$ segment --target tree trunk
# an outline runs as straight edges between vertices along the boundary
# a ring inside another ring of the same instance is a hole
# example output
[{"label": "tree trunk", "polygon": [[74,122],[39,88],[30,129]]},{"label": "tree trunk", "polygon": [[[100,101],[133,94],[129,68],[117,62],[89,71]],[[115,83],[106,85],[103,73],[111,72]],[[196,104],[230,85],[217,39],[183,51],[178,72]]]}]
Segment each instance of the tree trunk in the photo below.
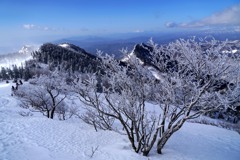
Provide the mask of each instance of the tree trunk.
[{"label": "tree trunk", "polygon": [[142,151],[143,155],[144,156],[148,156],[149,153],[155,143],[157,139],[157,134],[158,136],[159,129],[157,129],[154,134],[153,137],[152,141],[151,142],[147,148],[146,148]]},{"label": "tree trunk", "polygon": [[47,118],[50,118],[50,111],[47,111]]},{"label": "tree trunk", "polygon": [[141,152],[143,153],[143,156],[148,156],[148,155],[150,151],[151,150],[149,150]]},{"label": "tree trunk", "polygon": [[166,143],[173,133],[174,133],[180,129],[183,125],[186,120],[186,118],[184,118],[182,119],[175,124],[172,128],[166,130],[166,132],[162,134],[162,136],[158,142],[157,145],[157,153],[162,154],[162,149]]},{"label": "tree trunk", "polygon": [[54,117],[55,108],[54,106],[50,113],[50,118],[53,119]]},{"label": "tree trunk", "polygon": [[162,154],[162,149],[165,145],[168,140],[174,132],[172,131],[166,131],[162,136],[158,142],[157,145],[157,152],[158,154]]}]

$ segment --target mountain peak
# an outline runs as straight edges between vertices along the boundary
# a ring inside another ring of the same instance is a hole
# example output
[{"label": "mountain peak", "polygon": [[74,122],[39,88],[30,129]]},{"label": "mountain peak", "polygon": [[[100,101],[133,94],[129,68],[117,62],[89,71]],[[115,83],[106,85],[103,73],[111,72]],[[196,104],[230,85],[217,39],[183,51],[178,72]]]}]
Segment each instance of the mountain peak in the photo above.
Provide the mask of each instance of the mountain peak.
[{"label": "mountain peak", "polygon": [[24,45],[18,52],[21,54],[29,54],[33,51],[36,50],[36,47],[31,45]]},{"label": "mountain peak", "polygon": [[87,54],[91,54],[89,53],[88,53],[83,49],[78,46],[74,45],[75,44],[65,43],[62,43],[58,44],[58,46],[64,48],[73,52]]}]

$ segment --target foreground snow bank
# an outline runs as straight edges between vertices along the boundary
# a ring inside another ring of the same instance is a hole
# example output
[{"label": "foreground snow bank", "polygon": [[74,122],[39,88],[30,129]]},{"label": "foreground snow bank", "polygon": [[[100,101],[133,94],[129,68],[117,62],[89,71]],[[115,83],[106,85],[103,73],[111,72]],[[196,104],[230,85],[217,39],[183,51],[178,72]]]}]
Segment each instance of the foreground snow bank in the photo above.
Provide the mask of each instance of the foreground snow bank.
[{"label": "foreground snow bank", "polygon": [[[93,128],[89,126],[77,119],[73,119],[66,121],[51,120],[41,116],[21,117],[18,112],[22,110],[22,109],[18,107],[18,103],[14,98],[10,96],[11,84],[0,83],[0,159],[5,160],[77,160],[93,159],[100,160],[147,160],[147,158],[133,152],[129,143],[126,137],[117,133],[108,131],[100,131],[96,132]],[[154,160],[160,159],[173,160],[188,160],[198,159],[221,160],[240,160],[240,135],[236,132],[231,131],[211,126],[190,123],[186,123],[180,131],[173,135],[163,150],[163,155],[157,155],[154,148],[150,155],[149,159]],[[92,152],[96,149],[94,154]]]},{"label": "foreground snow bank", "polygon": [[[68,122],[62,122],[43,118],[26,117],[22,118],[9,119],[5,120],[0,124],[2,125],[0,130],[1,140],[1,145],[0,150],[1,154],[0,159],[16,160],[19,159],[23,160],[25,159],[54,160],[52,159],[61,160],[82,159],[89,159],[92,153],[92,149],[98,148],[93,156],[95,158],[102,160],[109,159],[113,159],[119,157],[126,159],[132,158],[136,158],[136,154],[132,153],[126,139],[122,136],[120,136],[116,133],[103,131],[96,132],[91,128],[82,123]],[[134,154],[134,157],[130,156]]]}]

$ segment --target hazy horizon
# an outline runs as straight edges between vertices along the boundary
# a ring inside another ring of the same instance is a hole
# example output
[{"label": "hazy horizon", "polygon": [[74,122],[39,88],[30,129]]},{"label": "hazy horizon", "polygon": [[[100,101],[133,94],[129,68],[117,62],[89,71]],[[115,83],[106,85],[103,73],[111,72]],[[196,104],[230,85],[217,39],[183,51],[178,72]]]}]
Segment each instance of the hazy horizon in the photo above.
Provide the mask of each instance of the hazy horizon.
[{"label": "hazy horizon", "polygon": [[212,1],[204,0],[200,1],[184,0],[180,1],[176,0],[167,1],[151,0],[124,0],[120,1],[102,0],[101,1],[95,0],[53,0],[49,1],[45,0],[38,1],[26,0],[0,0],[0,20],[1,24],[0,29],[0,53],[10,50],[14,51],[24,44],[32,44],[37,45],[42,43],[75,36],[98,36],[102,37],[116,34],[120,35],[123,34],[146,35],[149,33],[167,33],[197,31],[202,32],[207,32],[213,30],[219,30],[222,32],[240,32],[240,0],[224,0]]}]

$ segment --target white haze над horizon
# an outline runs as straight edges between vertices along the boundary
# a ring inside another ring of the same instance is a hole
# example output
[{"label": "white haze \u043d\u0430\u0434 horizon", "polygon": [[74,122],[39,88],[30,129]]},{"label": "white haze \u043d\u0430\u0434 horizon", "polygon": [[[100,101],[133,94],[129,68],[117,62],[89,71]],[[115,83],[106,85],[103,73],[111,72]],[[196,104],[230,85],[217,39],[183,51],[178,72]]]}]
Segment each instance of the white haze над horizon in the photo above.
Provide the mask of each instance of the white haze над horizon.
[{"label": "white haze \u043d\u0430\u0434 horizon", "polygon": [[7,54],[3,55],[0,56],[0,67],[8,68],[12,68],[13,65],[15,65],[19,67],[20,66],[24,65],[24,63],[26,60],[30,60],[32,58],[31,53],[36,50],[38,50],[38,46],[34,45],[24,45],[18,52],[12,53]]}]

